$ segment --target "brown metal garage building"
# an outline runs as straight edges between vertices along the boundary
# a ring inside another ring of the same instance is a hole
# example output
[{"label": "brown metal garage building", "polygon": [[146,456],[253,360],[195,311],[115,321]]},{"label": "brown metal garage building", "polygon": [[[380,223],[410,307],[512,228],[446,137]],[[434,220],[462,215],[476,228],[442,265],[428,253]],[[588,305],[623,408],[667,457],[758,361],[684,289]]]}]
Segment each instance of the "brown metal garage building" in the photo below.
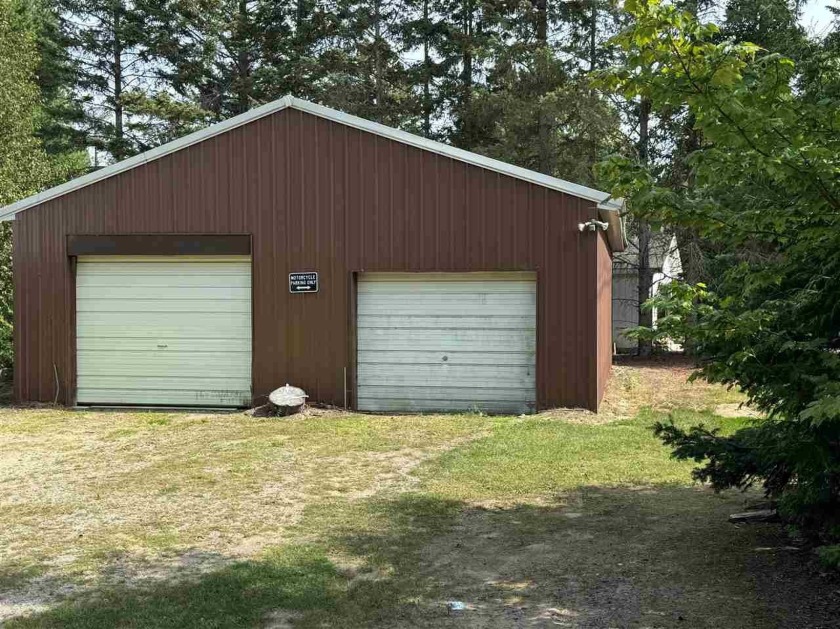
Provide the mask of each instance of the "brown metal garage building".
[{"label": "brown metal garage building", "polygon": [[305,389],[313,400],[372,411],[479,409],[518,413],[558,406],[597,408],[607,381],[611,359],[611,253],[624,247],[620,205],[605,193],[505,164],[294,98],[288,97],[1,209],[0,220],[14,220],[15,332],[15,395],[19,401],[59,401],[65,404],[239,406],[260,400],[287,381]]}]

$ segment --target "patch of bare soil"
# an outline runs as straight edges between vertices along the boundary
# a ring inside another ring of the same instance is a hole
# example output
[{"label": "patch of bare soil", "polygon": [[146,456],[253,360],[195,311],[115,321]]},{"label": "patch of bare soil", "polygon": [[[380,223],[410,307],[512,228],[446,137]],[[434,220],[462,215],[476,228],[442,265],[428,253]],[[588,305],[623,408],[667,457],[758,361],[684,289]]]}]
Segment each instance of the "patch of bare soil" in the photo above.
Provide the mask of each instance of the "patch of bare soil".
[{"label": "patch of bare soil", "polygon": [[293,629],[295,620],[297,619],[300,614],[295,612],[291,612],[284,610],[277,610],[270,613],[265,620],[264,629]]},{"label": "patch of bare soil", "polygon": [[729,403],[727,404],[719,404],[714,409],[714,414],[724,417],[737,417],[760,418],[765,417],[765,414],[758,410],[742,403]]},{"label": "patch of bare soil", "polygon": [[[598,413],[580,409],[552,409],[539,414],[543,417],[574,423],[598,425],[632,417],[644,408],[667,411],[679,408],[694,410],[714,410],[719,407],[726,411],[737,408],[744,398],[739,392],[700,380],[689,382],[689,378],[694,370],[691,360],[681,355],[673,354],[647,359],[628,357],[617,357]],[[734,416],[751,416],[749,410],[744,406],[744,412]]]},{"label": "patch of bare soil", "polygon": [[[401,627],[523,628],[527,627],[599,629],[610,627],[766,629],[816,629],[840,626],[840,580],[835,576],[821,575],[807,551],[791,550],[777,526],[767,525],[737,527],[726,522],[726,514],[743,507],[743,495],[715,496],[702,489],[664,487],[634,490],[591,488],[549,506],[464,510],[457,528],[426,546],[417,582],[439,581],[442,598],[419,606],[399,621]],[[451,599],[463,602],[466,608],[454,618],[446,606]]]}]

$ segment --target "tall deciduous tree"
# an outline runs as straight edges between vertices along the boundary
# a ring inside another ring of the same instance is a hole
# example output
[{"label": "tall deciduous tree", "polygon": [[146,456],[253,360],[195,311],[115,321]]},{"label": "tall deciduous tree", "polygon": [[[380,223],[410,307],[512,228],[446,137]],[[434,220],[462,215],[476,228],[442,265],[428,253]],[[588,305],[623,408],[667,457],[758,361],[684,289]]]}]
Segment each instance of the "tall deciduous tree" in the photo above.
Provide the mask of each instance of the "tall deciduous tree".
[{"label": "tall deciduous tree", "polygon": [[721,27],[722,35],[741,42],[750,42],[770,51],[785,55],[790,58],[798,61],[808,54],[810,46],[804,29],[799,23],[802,4],[802,0],[729,0],[726,4],[724,21]]},{"label": "tall deciduous tree", "polygon": [[821,541],[838,542],[840,522],[840,232],[840,75],[837,55],[801,88],[793,89],[801,78],[793,61],[752,44],[721,40],[719,27],[699,23],[692,14],[654,0],[629,0],[625,5],[635,18],[635,26],[617,39],[627,60],[604,74],[603,85],[630,98],[648,98],[655,109],[686,107],[706,141],[692,156],[694,184],[688,195],[660,185],[650,170],[628,160],[614,159],[603,170],[613,179],[615,192],[628,196],[637,216],[696,229],[725,255],[713,292],[703,285],[672,284],[657,304],[669,314],[660,320],[656,333],[692,336],[701,363],[699,374],[712,381],[741,387],[754,405],[770,414],[770,418],[726,437],[698,426],[687,432],[665,423],[656,429],[679,457],[706,463],[694,473],[719,488],[763,483],[768,494],[779,501],[782,512]]},{"label": "tall deciduous tree", "polygon": [[[652,311],[642,306],[648,300],[652,293],[654,272],[651,266],[651,241],[652,231],[649,222],[644,217],[640,217],[635,222],[638,250],[638,283],[639,325],[651,327],[653,322]],[[650,100],[644,95],[640,95],[638,109],[639,138],[637,151],[639,164],[645,168],[649,165],[651,104]],[[649,338],[642,336],[638,340],[638,351],[640,356],[649,357],[652,352],[652,344]]]},{"label": "tall deciduous tree", "polygon": [[38,190],[50,177],[49,162],[37,134],[37,125],[40,114],[40,95],[35,74],[39,65],[37,50],[37,34],[20,9],[20,0],[0,0],[0,139],[0,205],[6,205]]}]

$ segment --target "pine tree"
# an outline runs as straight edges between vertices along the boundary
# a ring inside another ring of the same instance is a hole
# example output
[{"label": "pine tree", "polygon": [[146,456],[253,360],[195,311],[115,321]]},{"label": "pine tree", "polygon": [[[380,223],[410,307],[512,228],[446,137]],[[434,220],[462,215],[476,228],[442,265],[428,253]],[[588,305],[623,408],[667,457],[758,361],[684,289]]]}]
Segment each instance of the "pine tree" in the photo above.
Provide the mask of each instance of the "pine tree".
[{"label": "pine tree", "polygon": [[730,37],[737,41],[754,43],[770,51],[787,56],[797,61],[801,60],[807,55],[809,46],[804,28],[799,23],[802,2],[792,2],[788,0],[729,0],[726,4],[724,22],[722,26],[722,35]]},{"label": "pine tree", "polygon": [[436,58],[446,32],[446,24],[438,9],[438,4],[433,0],[409,0],[406,4],[406,15],[398,25],[397,36],[405,51],[415,51],[414,55],[407,60],[405,78],[411,91],[419,100],[420,105],[419,118],[419,129],[424,137],[431,138],[438,136],[436,125],[444,119],[443,104],[438,85],[443,74],[442,65]]},{"label": "pine tree", "polygon": [[[571,51],[576,42],[567,38],[570,11],[568,7],[535,1],[526,5],[485,5],[482,10],[482,82],[475,87],[469,110],[475,143],[469,148],[530,169],[584,183],[594,184],[593,165],[620,144],[619,120],[614,110],[589,84],[584,75],[587,69]],[[595,34],[599,43],[608,33],[606,28]]]},{"label": "pine tree", "polygon": [[422,106],[411,90],[410,81],[411,73],[401,59],[404,32],[401,27],[410,6],[399,0],[338,0],[333,7],[338,17],[334,32],[323,42],[324,54],[318,59],[322,63],[323,87],[317,97],[327,105],[382,123],[414,131],[418,130]]},{"label": "pine tree", "polygon": [[153,63],[157,79],[172,90],[180,102],[190,102],[200,107],[216,120],[227,118],[289,93],[312,98],[324,73],[315,57],[315,43],[322,33],[334,28],[336,18],[310,0],[137,0],[137,10],[144,24],[144,44]]},{"label": "pine tree", "polygon": [[549,49],[544,48],[516,63],[501,56],[488,77],[489,89],[477,97],[476,109],[484,118],[482,123],[487,131],[487,139],[475,149],[480,152],[534,170],[585,184],[595,185],[593,167],[600,159],[621,148],[622,139],[617,112],[582,78],[571,78],[563,61],[556,58]]},{"label": "pine tree", "polygon": [[145,148],[142,124],[134,124],[131,108],[126,105],[131,93],[147,90],[149,77],[141,42],[143,37],[142,28],[133,4],[130,0],[59,0],[65,21],[65,30],[72,56],[79,69],[79,88],[83,98],[85,117],[84,125],[89,145],[108,154],[115,160],[123,159]]},{"label": "pine tree", "polygon": [[340,17],[332,3],[312,0],[287,0],[261,3],[257,19],[260,36],[260,63],[256,73],[257,98],[266,101],[286,94],[290,94],[313,100],[321,100],[324,90],[325,78],[330,70],[329,54],[324,54],[328,38],[335,36],[339,29]]},{"label": "pine tree", "polygon": [[491,62],[491,50],[497,18],[498,6],[490,2],[483,3],[478,0],[440,0],[439,9],[444,18],[444,29],[439,48],[441,74],[440,95],[452,123],[446,137],[449,142],[461,148],[471,150],[487,142],[488,138],[486,126],[480,103],[475,102],[477,94],[485,86],[480,82]]}]

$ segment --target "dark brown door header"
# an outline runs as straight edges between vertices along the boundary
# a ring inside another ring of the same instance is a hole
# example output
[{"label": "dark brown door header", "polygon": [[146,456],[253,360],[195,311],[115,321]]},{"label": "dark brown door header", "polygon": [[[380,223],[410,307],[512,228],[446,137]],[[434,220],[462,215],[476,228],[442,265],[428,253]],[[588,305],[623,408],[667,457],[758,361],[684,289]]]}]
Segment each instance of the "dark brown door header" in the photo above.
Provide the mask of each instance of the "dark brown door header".
[{"label": "dark brown door header", "polygon": [[67,252],[69,256],[91,255],[251,255],[251,235],[137,235],[67,235]]}]

